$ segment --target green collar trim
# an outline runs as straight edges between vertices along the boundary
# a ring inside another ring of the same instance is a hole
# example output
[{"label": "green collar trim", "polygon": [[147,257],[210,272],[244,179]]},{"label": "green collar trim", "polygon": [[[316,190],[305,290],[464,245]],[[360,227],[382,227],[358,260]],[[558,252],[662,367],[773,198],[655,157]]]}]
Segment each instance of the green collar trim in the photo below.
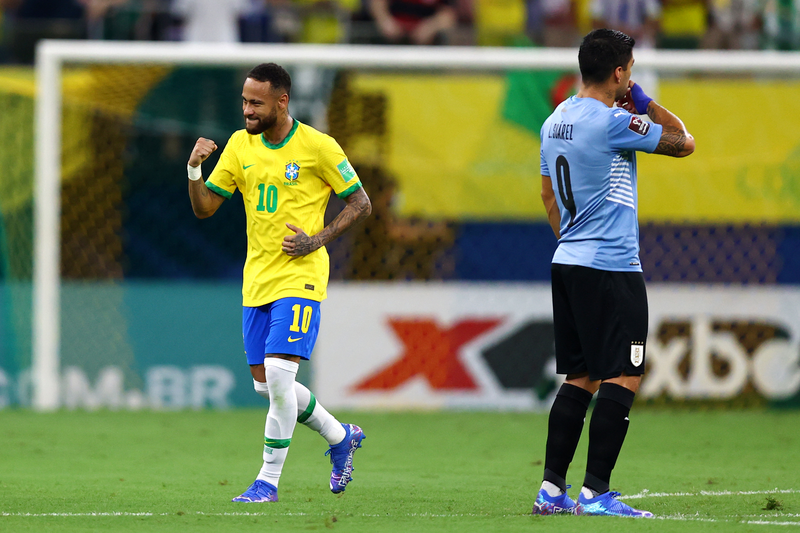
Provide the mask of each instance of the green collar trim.
[{"label": "green collar trim", "polygon": [[293,136],[297,129],[299,125],[299,121],[293,118],[293,125],[290,131],[284,139],[278,144],[273,144],[268,142],[265,138],[263,132],[260,136],[261,140],[265,147],[269,149],[276,150],[281,148],[286,145]]}]

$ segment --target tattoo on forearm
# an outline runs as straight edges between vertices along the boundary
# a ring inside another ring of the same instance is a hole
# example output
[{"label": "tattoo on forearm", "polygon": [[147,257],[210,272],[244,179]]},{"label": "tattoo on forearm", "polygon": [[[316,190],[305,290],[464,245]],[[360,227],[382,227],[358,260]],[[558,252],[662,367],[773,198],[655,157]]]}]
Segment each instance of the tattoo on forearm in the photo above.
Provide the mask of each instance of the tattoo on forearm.
[{"label": "tattoo on forearm", "polygon": [[673,115],[667,110],[657,105],[652,105],[648,107],[647,114],[654,123],[661,124],[663,128],[661,138],[654,153],[676,157],[683,153],[687,139],[687,132],[681,127],[677,127],[677,125],[683,126],[679,119]]},{"label": "tattoo on forearm", "polygon": [[655,151],[655,153],[671,156],[676,156],[683,152],[687,138],[683,131],[676,128],[668,127],[664,127],[661,138]]},{"label": "tattoo on forearm", "polygon": [[315,249],[327,244],[341,235],[348,229],[364,220],[370,214],[371,208],[368,196],[363,193],[355,193],[348,198],[348,203],[335,219],[319,233],[310,239],[317,239]]}]

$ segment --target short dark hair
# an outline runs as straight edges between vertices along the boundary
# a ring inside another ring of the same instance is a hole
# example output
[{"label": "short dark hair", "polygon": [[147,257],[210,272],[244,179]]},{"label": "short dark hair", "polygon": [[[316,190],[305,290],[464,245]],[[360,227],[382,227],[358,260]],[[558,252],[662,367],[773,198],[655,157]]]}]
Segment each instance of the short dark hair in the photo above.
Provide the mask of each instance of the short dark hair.
[{"label": "short dark hair", "polygon": [[251,69],[246,76],[260,82],[269,82],[272,90],[283,90],[290,95],[291,87],[291,78],[288,72],[282,67],[274,63],[263,63]]},{"label": "short dark hair", "polygon": [[632,50],[635,44],[635,39],[620,31],[607,29],[596,29],[585,36],[580,46],[578,57],[581,76],[586,84],[597,84],[605,82],[619,65],[627,70],[627,65],[632,57]]}]

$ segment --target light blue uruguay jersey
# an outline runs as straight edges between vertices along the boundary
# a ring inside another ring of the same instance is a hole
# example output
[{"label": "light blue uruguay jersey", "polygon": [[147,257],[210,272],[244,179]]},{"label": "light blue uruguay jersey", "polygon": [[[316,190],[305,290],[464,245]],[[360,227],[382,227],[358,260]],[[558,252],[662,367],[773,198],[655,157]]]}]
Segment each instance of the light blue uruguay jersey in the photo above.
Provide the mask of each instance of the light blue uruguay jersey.
[{"label": "light blue uruguay jersey", "polygon": [[576,265],[611,271],[642,271],[639,258],[638,198],[637,193],[636,151],[654,152],[662,134],[662,126],[645,121],[621,108],[610,108],[598,100],[573,96],[561,103],[543,125],[541,132],[541,175],[550,176],[561,217],[559,244],[553,258],[553,263]]}]

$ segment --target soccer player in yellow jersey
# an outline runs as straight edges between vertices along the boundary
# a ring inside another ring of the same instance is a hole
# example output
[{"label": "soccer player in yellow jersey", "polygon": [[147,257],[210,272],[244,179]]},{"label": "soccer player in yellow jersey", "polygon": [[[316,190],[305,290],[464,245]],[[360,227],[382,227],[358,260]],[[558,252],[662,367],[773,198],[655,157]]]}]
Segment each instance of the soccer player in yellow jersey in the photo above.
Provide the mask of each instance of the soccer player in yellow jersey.
[{"label": "soccer player in yellow jersey", "polygon": [[[344,491],[351,478],[353,456],[365,435],[355,424],[342,424],[326,411],[306,387],[295,381],[300,359],[309,360],[320,325],[320,302],[325,298],[329,272],[329,259],[325,245],[371,214],[371,203],[342,149],[333,138],[297,121],[289,115],[291,79],[285,69],[273,63],[257,65],[247,75],[241,96],[246,128],[233,133],[209,179],[203,182],[200,166],[217,147],[213,140],[199,138],[188,160],[189,194],[196,217],[209,218],[238,187],[243,196],[247,220],[248,249],[243,275],[243,332],[245,352],[257,392],[271,402],[266,420],[263,465],[254,483],[233,502],[277,502],[277,486],[296,422],[300,422],[319,432],[329,442],[332,467],[330,487],[335,494]],[[324,227],[324,214],[332,190],[347,205],[330,224]]]}]

